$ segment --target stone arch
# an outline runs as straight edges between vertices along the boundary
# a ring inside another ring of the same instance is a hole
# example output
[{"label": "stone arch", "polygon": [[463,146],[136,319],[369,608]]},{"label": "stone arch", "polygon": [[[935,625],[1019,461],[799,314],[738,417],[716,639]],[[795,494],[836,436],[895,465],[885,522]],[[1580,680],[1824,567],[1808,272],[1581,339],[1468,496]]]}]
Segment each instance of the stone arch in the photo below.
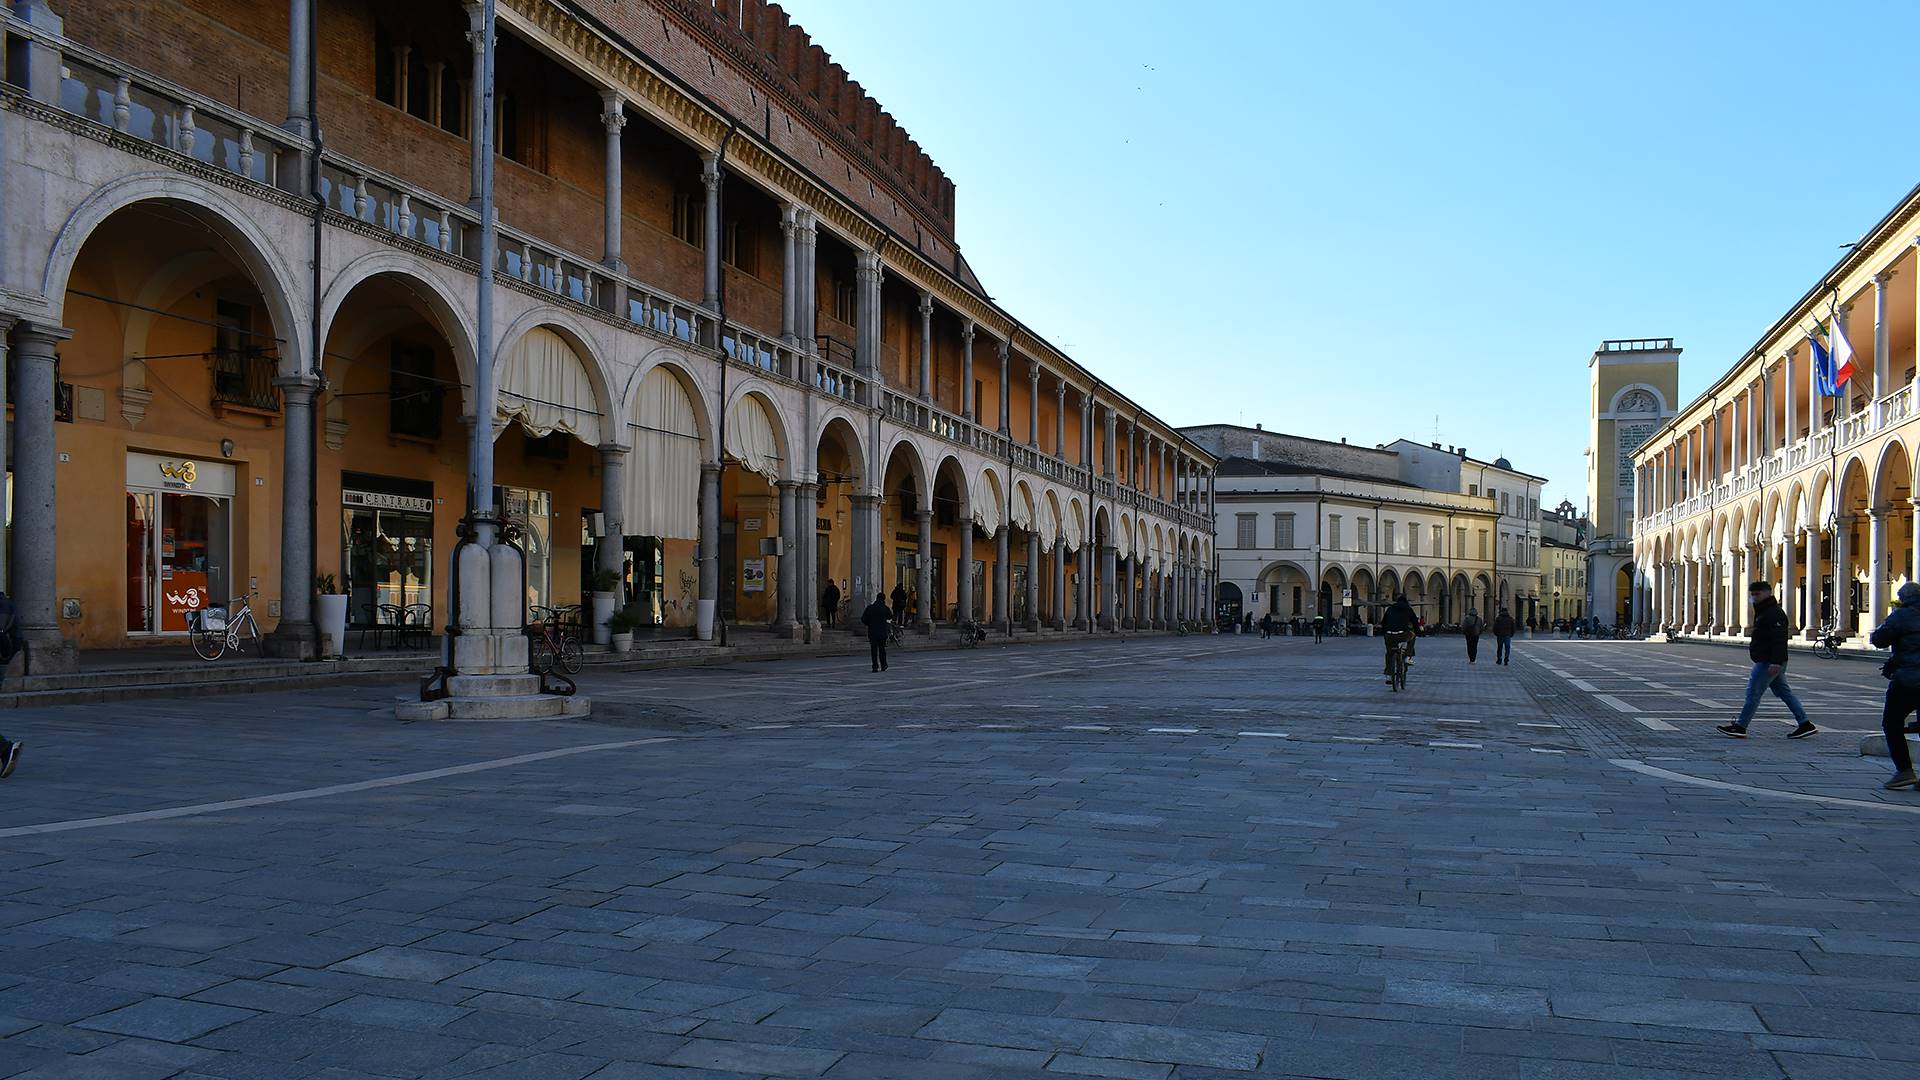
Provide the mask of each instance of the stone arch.
[{"label": "stone arch", "polygon": [[97,189],[70,212],[53,239],[42,274],[42,293],[49,307],[49,320],[58,326],[63,320],[68,281],[84,246],[96,229],[117,212],[145,202],[179,208],[226,243],[236,263],[246,270],[267,306],[275,336],[288,345],[281,355],[280,372],[288,375],[305,369],[312,354],[311,328],[294,299],[301,294],[293,285],[293,268],[278,255],[285,245],[268,236],[252,214],[231,199],[225,189],[179,172],[136,174],[111,181]]},{"label": "stone arch", "polygon": [[753,448],[741,443],[742,433],[737,431],[738,422],[747,418],[743,410],[756,406],[763,413],[771,433],[772,449],[778,461],[777,475],[768,479],[791,481],[798,479],[800,468],[795,462],[792,450],[792,427],[777,397],[763,381],[749,378],[739,388],[730,390],[727,414],[729,447],[723,448],[732,456],[739,457],[732,447],[752,452]]},{"label": "stone arch", "polygon": [[[584,327],[571,314],[551,305],[541,305],[524,312],[503,331],[493,362],[497,388],[504,377],[504,364],[516,345],[531,332],[537,329],[553,333],[568,345],[579,359],[591,385],[603,423],[610,425],[615,417],[620,416],[603,356]],[[705,411],[706,402],[701,399],[699,411]]]},{"label": "stone arch", "polygon": [[[904,461],[908,476],[912,481],[919,504],[916,509],[931,509],[931,476],[918,443],[910,438],[898,437],[889,445],[879,475],[883,488],[896,460]],[[893,492],[887,491],[882,493],[890,496]]]},{"label": "stone arch", "polygon": [[1068,538],[1071,546],[1075,546],[1067,535],[1071,524],[1063,514],[1063,506],[1056,490],[1050,487],[1043,494],[1048,507],[1050,518],[1053,524],[1053,535],[1042,538],[1050,544],[1057,539]]},{"label": "stone arch", "polygon": [[[354,259],[329,281],[321,302],[321,330],[323,342],[331,340],[340,310],[358,287],[375,278],[392,279],[415,296],[450,344],[464,395],[471,395],[476,364],[476,334],[460,300],[444,283],[423,272],[421,260],[398,251],[378,250]],[[472,413],[470,400],[464,412]]]},{"label": "stone arch", "polygon": [[[1895,506],[1892,498],[1911,498],[1913,470],[1912,461],[1906,446],[1898,437],[1886,439],[1877,460],[1871,480],[1871,505],[1884,508]],[[1905,495],[1897,494],[1904,487]]]},{"label": "stone arch", "polygon": [[944,484],[951,484],[955,492],[956,508],[956,518],[963,528],[970,528],[972,521],[972,501],[973,493],[967,481],[964,466],[958,457],[951,453],[943,453],[932,471],[932,487],[936,488]]}]

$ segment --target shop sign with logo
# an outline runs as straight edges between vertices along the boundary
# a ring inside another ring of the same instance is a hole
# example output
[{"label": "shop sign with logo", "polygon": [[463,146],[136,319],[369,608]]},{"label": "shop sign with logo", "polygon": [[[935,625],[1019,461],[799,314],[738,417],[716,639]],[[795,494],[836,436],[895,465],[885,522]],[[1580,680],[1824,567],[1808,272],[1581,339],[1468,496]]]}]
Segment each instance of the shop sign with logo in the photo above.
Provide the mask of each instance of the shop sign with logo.
[{"label": "shop sign with logo", "polygon": [[433,500],[430,498],[346,489],[342,494],[343,505],[348,506],[405,511],[427,514],[433,512]]},{"label": "shop sign with logo", "polygon": [[236,492],[236,469],[231,463],[202,461],[193,457],[151,454],[129,451],[126,458],[126,484],[129,489],[189,492],[206,495],[231,496]]}]

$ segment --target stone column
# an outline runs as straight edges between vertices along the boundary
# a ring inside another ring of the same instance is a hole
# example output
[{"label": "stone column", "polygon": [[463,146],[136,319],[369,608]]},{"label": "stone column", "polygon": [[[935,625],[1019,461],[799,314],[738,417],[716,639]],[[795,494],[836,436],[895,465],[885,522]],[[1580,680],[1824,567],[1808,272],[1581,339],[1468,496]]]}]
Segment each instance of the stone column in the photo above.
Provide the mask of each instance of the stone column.
[{"label": "stone column", "polygon": [[797,619],[799,542],[797,537],[800,513],[796,493],[798,485],[795,481],[781,480],[777,482],[780,528],[778,533],[782,541],[782,550],[775,564],[776,610],[775,629],[778,634],[790,638],[797,637],[799,630]]},{"label": "stone column", "polygon": [[961,414],[964,420],[971,421],[975,420],[974,409],[973,347],[975,333],[975,322],[967,318],[962,327],[963,365],[961,396],[962,409]]},{"label": "stone column", "polygon": [[1796,589],[1795,552],[1795,538],[1790,534],[1779,540],[1779,570],[1780,592],[1790,631],[1804,625],[1800,592]]},{"label": "stone column", "polygon": [[1111,544],[1099,545],[1099,573],[1097,606],[1096,610],[1099,630],[1113,630],[1117,624],[1114,610],[1117,594],[1115,586],[1117,578],[1117,549]]},{"label": "stone column", "polygon": [[1025,628],[1031,632],[1037,632],[1041,625],[1039,606],[1039,580],[1041,573],[1039,536],[1029,529],[1027,533],[1027,571],[1025,593],[1025,603],[1026,611]]},{"label": "stone column", "polygon": [[[30,674],[72,671],[78,666],[75,648],[62,634],[56,612],[57,558],[55,411],[57,344],[71,336],[70,329],[24,322],[16,329],[15,408],[13,431],[13,587],[18,620],[26,643],[25,671]],[[299,590],[299,600],[306,605],[311,586],[310,569]]]},{"label": "stone column", "polygon": [[[1884,271],[1873,277],[1873,307],[1874,325],[1873,329],[1874,369],[1873,398],[1877,400],[1891,392],[1893,388],[1888,317],[1888,283],[1892,274]],[[1881,607],[1876,604],[1872,609],[1872,619],[1881,619]]]},{"label": "stone column", "polygon": [[[625,270],[622,254],[623,203],[622,198],[622,153],[621,134],[626,122],[623,97],[617,91],[607,90],[601,93],[603,108],[600,118],[605,130],[605,165],[603,221],[603,265],[618,274]],[[624,310],[617,313],[624,317]]]},{"label": "stone column", "polygon": [[[470,190],[469,201],[477,210],[482,186],[481,176],[485,155],[492,153],[492,148],[481,144],[481,119],[485,110],[486,84],[484,66],[485,37],[484,6],[477,0],[469,0],[464,4],[470,25],[465,35],[470,47],[468,135],[470,146]],[[499,134],[496,124],[495,135]]]},{"label": "stone column", "polygon": [[1887,588],[1889,553],[1888,548],[1887,509],[1876,506],[1866,510],[1869,520],[1869,534],[1867,607],[1870,624],[1876,625],[1887,610]]},{"label": "stone column", "polygon": [[283,127],[303,137],[309,135],[308,115],[310,111],[308,84],[312,59],[312,42],[309,33],[313,0],[289,0],[288,91],[288,114]]},{"label": "stone column", "polygon": [[799,267],[798,208],[789,202],[782,209],[780,225],[782,236],[781,340],[790,347],[797,346],[799,338],[798,324],[801,284]]},{"label": "stone column", "polygon": [[1065,568],[1066,548],[1064,539],[1056,538],[1053,547],[1052,557],[1053,563],[1053,575],[1052,624],[1054,629],[1064,631],[1067,625],[1066,606],[1067,601]]},{"label": "stone column", "polygon": [[821,636],[820,601],[825,586],[817,579],[817,540],[815,517],[817,485],[810,481],[802,481],[796,492],[796,532],[797,546],[796,587],[798,615],[808,642],[818,642]]},{"label": "stone column", "polygon": [[917,512],[918,542],[916,565],[916,585],[918,594],[916,627],[923,633],[930,633],[933,625],[932,610],[933,581],[932,574],[933,548],[933,524],[931,507],[922,505]]},{"label": "stone column", "polygon": [[1010,341],[1002,340],[999,344],[999,433],[1004,437],[1011,437],[1010,424]]},{"label": "stone column", "polygon": [[993,571],[993,626],[996,631],[1005,632],[1011,629],[1010,605],[1009,528],[1003,523],[994,531],[995,563]]},{"label": "stone column", "polygon": [[[294,659],[313,659],[322,649],[312,614],[315,563],[313,506],[314,402],[320,386],[318,378],[304,372],[295,376],[275,378],[274,385],[281,390],[283,406],[283,439],[281,495],[281,620],[266,644],[272,655]],[[335,656],[344,650],[345,642],[332,642]]]},{"label": "stone column", "polygon": [[703,462],[700,467],[699,500],[699,547],[697,572],[696,635],[699,640],[709,640],[713,637],[719,594],[719,541],[720,537],[719,464],[712,462]]},{"label": "stone column", "polygon": [[1116,477],[1115,457],[1117,436],[1117,414],[1109,406],[1105,411],[1105,421],[1102,460],[1103,476],[1110,480]]},{"label": "stone column", "polygon": [[624,562],[624,527],[625,495],[624,469],[629,447],[613,443],[605,443],[599,447],[601,458],[601,497],[603,533],[596,550],[595,570],[615,573],[617,581],[614,591],[616,610],[625,603],[624,582],[619,580]]},{"label": "stone column", "polygon": [[1039,391],[1040,365],[1037,361],[1029,360],[1028,371],[1030,391],[1029,398],[1029,430],[1028,447],[1038,450],[1039,417]]},{"label": "stone column", "polygon": [[797,275],[795,323],[800,347],[810,355],[818,351],[817,328],[817,221],[812,212],[802,209],[796,213],[796,255]]},{"label": "stone column", "polygon": [[1832,602],[1835,618],[1842,634],[1852,634],[1857,628],[1857,620],[1851,609],[1851,600],[1853,575],[1851,543],[1851,514],[1837,515],[1834,532],[1832,565],[1830,571],[1832,579]]},{"label": "stone column", "polygon": [[[8,358],[10,344],[9,340],[15,319],[0,313],[0,403],[4,403],[8,398],[7,387],[10,377]],[[4,407],[0,407],[0,482],[10,470],[11,441],[7,416]],[[9,544],[5,529],[0,527],[0,591],[13,592],[13,585],[8,572],[10,562],[8,556]],[[0,127],[9,122],[4,118],[0,118]],[[0,143],[4,143],[4,136],[0,134]],[[4,206],[4,199],[0,199],[0,206]]]},{"label": "stone column", "polygon": [[703,307],[715,313],[719,310],[722,266],[721,253],[722,238],[721,201],[723,175],[717,154],[703,154],[701,177],[704,193]]},{"label": "stone column", "polygon": [[871,381],[877,381],[879,377],[881,340],[878,328],[880,313],[880,291],[882,272],[879,253],[872,251],[861,251],[856,258],[856,366],[863,377]]},{"label": "stone column", "polygon": [[1821,560],[1820,553],[1820,536],[1817,528],[1809,526],[1802,529],[1806,551],[1803,588],[1803,627],[1809,639],[1816,636],[1822,621],[1820,605]]},{"label": "stone column", "polygon": [[1137,595],[1136,586],[1137,558],[1131,555],[1118,561],[1118,583],[1120,590],[1119,611],[1122,629],[1132,630],[1136,628],[1136,611]]},{"label": "stone column", "polygon": [[1081,458],[1080,464],[1091,473],[1092,467],[1093,436],[1091,424],[1093,405],[1091,393],[1082,394],[1081,405],[1080,446]]},{"label": "stone column", "polygon": [[920,320],[919,399],[923,402],[932,402],[931,320],[933,312],[933,301],[931,293],[923,290],[920,295],[920,302],[918,308]]},{"label": "stone column", "polygon": [[854,532],[851,571],[855,581],[850,582],[850,589],[861,598],[855,611],[862,609],[877,595],[888,592],[883,557],[887,547],[882,529],[882,496],[876,493],[853,495],[852,502],[856,528]]},{"label": "stone column", "polygon": [[962,624],[976,616],[971,607],[973,546],[973,536],[975,525],[969,514],[963,512],[959,527],[958,562],[956,568],[956,579],[955,624]]},{"label": "stone column", "polygon": [[1057,385],[1056,394],[1055,456],[1065,461],[1064,444],[1064,416],[1066,389],[1066,385],[1063,379]]}]

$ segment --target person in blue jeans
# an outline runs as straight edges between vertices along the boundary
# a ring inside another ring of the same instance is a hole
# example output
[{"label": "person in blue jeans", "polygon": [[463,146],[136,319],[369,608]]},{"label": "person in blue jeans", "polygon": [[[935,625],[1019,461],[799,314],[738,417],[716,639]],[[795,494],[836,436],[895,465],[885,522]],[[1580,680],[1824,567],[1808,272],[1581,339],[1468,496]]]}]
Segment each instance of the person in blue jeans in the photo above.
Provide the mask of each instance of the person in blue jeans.
[{"label": "person in blue jeans", "polygon": [[1784,675],[1788,657],[1788,620],[1780,604],[1775,600],[1770,582],[1754,581],[1748,589],[1753,611],[1751,622],[1749,654],[1753,663],[1741,712],[1734,722],[1717,726],[1716,730],[1727,737],[1744,739],[1763,694],[1769,690],[1784,702],[1797,722],[1796,727],[1787,736],[1791,739],[1803,739],[1816,734],[1819,730],[1808,718],[1802,705],[1788,685]]}]

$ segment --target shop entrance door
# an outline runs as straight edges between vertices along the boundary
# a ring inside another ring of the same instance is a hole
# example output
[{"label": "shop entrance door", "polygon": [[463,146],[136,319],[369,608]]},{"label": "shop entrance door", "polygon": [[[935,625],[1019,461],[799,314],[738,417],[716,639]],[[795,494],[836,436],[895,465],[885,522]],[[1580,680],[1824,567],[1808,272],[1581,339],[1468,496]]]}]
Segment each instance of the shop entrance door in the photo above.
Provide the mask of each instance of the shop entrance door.
[{"label": "shop entrance door", "polygon": [[191,613],[211,606],[226,606],[233,597],[234,577],[230,560],[233,466],[128,454],[126,504],[127,530],[127,631],[138,634],[186,633]]}]

